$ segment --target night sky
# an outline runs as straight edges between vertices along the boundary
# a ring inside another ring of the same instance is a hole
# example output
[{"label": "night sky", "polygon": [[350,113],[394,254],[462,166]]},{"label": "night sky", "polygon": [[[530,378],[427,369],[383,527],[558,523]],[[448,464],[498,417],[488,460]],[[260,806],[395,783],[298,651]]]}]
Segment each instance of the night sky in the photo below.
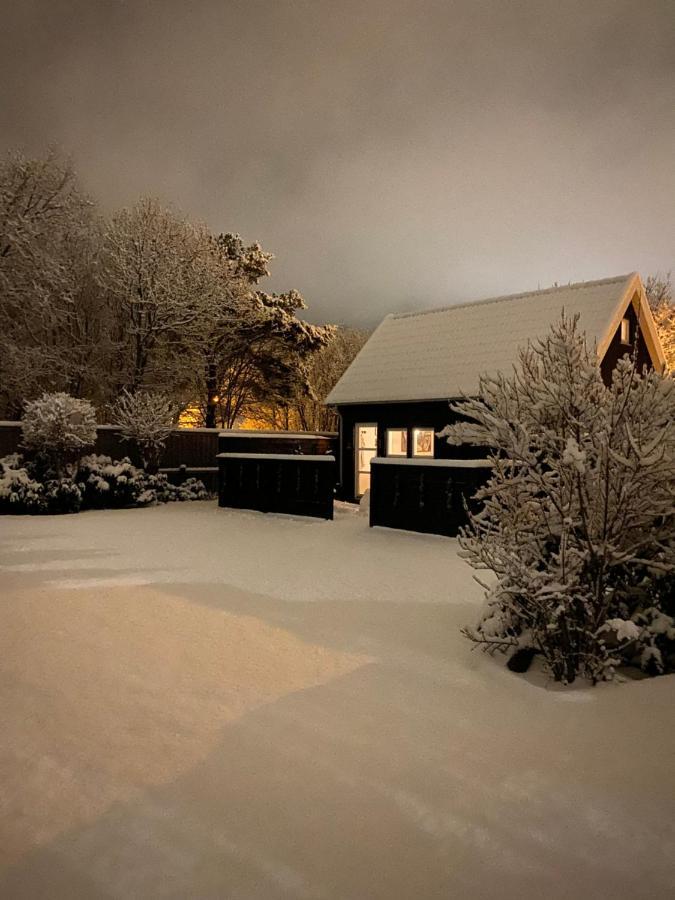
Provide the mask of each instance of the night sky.
[{"label": "night sky", "polygon": [[299,288],[310,304],[310,318],[371,326],[388,313],[633,271],[646,275],[675,268],[675,0],[485,0],[324,2],[189,0],[4,0],[0,30],[0,149],[19,147],[33,154],[53,142],[72,155],[85,186],[107,211],[133,202],[140,194],[154,194],[219,231],[234,230],[277,254],[271,289]]}]

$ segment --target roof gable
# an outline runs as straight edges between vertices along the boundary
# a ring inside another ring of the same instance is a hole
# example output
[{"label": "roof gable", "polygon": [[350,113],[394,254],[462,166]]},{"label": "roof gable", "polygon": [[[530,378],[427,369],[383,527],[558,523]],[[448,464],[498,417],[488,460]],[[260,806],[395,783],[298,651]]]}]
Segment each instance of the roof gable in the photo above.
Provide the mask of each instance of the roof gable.
[{"label": "roof gable", "polygon": [[612,278],[485,300],[428,311],[387,316],[375,331],[327,398],[329,404],[434,400],[477,394],[480,374],[509,371],[517,361],[519,349],[530,341],[544,337],[564,309],[567,315],[579,315],[580,326],[590,344],[595,343],[601,360],[629,303],[634,302],[652,358],[657,368],[663,357],[639,275],[632,273]]}]

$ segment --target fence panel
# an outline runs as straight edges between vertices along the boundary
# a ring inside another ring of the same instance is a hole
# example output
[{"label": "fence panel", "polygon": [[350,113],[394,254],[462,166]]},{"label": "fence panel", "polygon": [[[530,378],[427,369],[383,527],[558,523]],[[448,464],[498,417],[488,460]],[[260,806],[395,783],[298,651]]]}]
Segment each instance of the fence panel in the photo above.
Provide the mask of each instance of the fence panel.
[{"label": "fence panel", "polygon": [[219,506],[332,519],[336,469],[334,456],[330,455],[252,453],[220,453],[218,457],[219,475]]},{"label": "fence panel", "polygon": [[370,525],[452,536],[456,536],[460,527],[468,522],[464,501],[474,510],[479,506],[472,496],[488,479],[490,472],[489,463],[485,460],[435,460],[375,458],[371,462]]}]

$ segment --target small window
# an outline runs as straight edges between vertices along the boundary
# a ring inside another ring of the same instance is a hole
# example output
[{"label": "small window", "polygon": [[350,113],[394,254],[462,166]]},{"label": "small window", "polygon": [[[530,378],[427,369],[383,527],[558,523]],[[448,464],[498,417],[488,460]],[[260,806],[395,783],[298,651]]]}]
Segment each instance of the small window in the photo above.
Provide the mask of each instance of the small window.
[{"label": "small window", "polygon": [[386,433],[386,451],[388,457],[407,457],[407,429],[388,429]]},{"label": "small window", "polygon": [[416,457],[434,457],[434,434],[433,429],[419,428],[413,429],[413,441],[412,454]]},{"label": "small window", "polygon": [[620,331],[620,337],[621,343],[626,344],[630,344],[630,322],[628,318],[624,318],[621,322]]}]

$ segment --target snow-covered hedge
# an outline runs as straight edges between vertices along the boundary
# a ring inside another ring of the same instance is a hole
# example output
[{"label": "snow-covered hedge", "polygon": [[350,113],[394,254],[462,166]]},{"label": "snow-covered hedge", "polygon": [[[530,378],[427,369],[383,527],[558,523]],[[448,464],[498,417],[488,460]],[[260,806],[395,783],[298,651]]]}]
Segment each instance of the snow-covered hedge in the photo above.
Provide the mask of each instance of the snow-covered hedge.
[{"label": "snow-covered hedge", "polygon": [[594,681],[613,677],[618,666],[631,661],[650,673],[675,671],[675,574],[675,380],[654,372],[641,372],[627,356],[617,363],[610,386],[603,384],[594,348],[588,348],[575,320],[563,318],[546,339],[524,349],[513,374],[481,378],[480,397],[453,405],[464,420],[443,430],[451,443],[483,444],[491,449],[492,477],[476,495],[484,504],[459,538],[466,558],[475,568],[493,571],[497,580],[486,587],[488,606],[477,628],[466,629],[466,635],[491,651],[532,647],[541,653],[554,679],[570,682],[580,675]]},{"label": "snow-covered hedge", "polygon": [[82,509],[120,508],[170,502],[208,499],[208,494],[203,483],[193,478],[188,479],[180,485],[172,485],[164,474],[149,475],[131,464],[128,458],[114,462],[110,457],[95,455],[83,457],[76,466],[71,466],[68,474],[60,478],[43,478],[40,467],[29,461],[25,463],[18,454],[0,460],[0,513],[23,514],[50,514],[76,512]]},{"label": "snow-covered hedge", "polygon": [[23,444],[25,448],[32,452],[38,463],[58,477],[63,474],[63,465],[80,455],[96,442],[96,421],[94,408],[89,401],[75,398],[65,393],[44,393],[40,398],[26,403],[22,422]]}]

